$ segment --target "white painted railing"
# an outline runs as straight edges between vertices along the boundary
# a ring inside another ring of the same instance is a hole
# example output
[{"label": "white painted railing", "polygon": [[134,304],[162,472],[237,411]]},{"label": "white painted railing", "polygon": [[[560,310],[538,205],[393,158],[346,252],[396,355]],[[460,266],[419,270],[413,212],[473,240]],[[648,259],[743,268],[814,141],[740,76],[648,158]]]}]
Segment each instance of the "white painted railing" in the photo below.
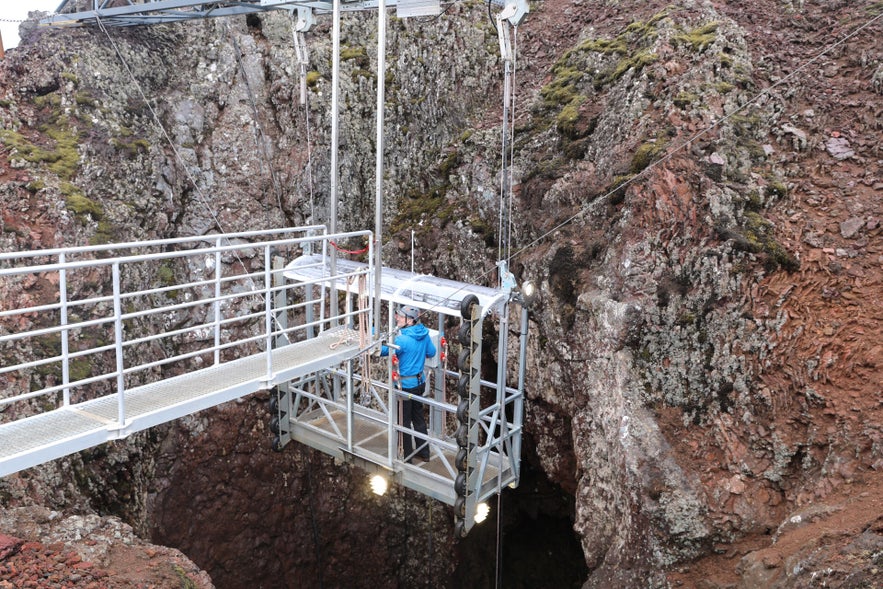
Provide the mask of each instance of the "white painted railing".
[{"label": "white painted railing", "polygon": [[[125,391],[142,384],[263,352],[268,380],[274,372],[272,350],[275,342],[300,342],[328,324],[325,288],[314,289],[282,279],[283,263],[274,264],[274,257],[286,262],[306,251],[327,251],[331,243],[351,239],[365,240],[372,247],[370,231],[328,235],[322,226],[109,245],[4,253],[0,255],[0,421],[5,422],[115,394],[117,401],[117,427],[126,427]],[[297,286],[300,297],[288,297],[285,309],[272,309],[274,295]],[[296,320],[281,323],[275,319],[280,312]],[[350,310],[348,322],[359,313],[370,314],[370,310]],[[344,281],[351,277],[343,273],[333,279]],[[306,299],[302,293],[316,293],[315,298]]]}]

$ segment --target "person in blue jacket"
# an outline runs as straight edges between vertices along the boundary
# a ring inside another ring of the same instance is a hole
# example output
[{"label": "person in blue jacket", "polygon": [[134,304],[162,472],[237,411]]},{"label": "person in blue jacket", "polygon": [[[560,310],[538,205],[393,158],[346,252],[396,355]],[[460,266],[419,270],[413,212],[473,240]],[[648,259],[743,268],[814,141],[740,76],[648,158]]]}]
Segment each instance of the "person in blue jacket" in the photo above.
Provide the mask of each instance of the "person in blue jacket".
[{"label": "person in blue jacket", "polygon": [[[395,318],[399,333],[394,339],[399,368],[399,384],[401,388],[403,401],[400,422],[403,427],[415,430],[424,436],[428,433],[421,399],[426,387],[424,369],[426,359],[436,356],[437,351],[427,329],[420,321],[418,309],[412,306],[402,306],[396,311]],[[416,439],[419,445],[413,457],[412,435],[403,433],[404,458],[411,464],[416,458],[427,462],[430,458],[429,447],[425,439]],[[381,356],[387,356],[390,350],[386,345],[381,347]]]}]

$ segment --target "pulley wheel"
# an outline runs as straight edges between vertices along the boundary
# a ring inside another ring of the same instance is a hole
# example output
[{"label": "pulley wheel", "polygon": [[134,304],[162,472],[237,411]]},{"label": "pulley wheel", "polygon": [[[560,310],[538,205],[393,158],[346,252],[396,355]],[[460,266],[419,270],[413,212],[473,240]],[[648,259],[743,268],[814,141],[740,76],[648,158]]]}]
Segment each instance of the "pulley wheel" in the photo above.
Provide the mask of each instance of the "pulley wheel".
[{"label": "pulley wheel", "polygon": [[479,300],[476,295],[470,294],[463,298],[460,305],[460,310],[462,318],[467,321],[471,319],[472,315],[472,307],[478,304]]}]

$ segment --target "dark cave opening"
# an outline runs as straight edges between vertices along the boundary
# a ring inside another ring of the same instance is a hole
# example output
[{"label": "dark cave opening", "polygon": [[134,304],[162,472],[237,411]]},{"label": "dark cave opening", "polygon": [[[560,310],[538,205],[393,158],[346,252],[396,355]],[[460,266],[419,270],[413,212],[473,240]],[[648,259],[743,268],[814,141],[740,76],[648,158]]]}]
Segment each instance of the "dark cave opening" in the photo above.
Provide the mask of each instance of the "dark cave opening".
[{"label": "dark cave opening", "polygon": [[[525,440],[520,485],[515,489],[505,489],[500,496],[500,506],[496,498],[490,503],[491,510],[486,521],[473,527],[468,536],[458,544],[458,565],[452,576],[453,586],[524,588],[580,588],[589,574],[578,537],[573,529],[575,499],[547,477],[537,466],[537,460],[529,440]],[[497,563],[498,550],[500,554],[498,570]],[[503,514],[498,522],[498,511]]]},{"label": "dark cave opening", "polygon": [[[304,587],[495,587],[580,587],[588,575],[579,539],[572,529],[576,500],[542,471],[533,441],[526,435],[523,443],[521,484],[515,489],[503,488],[500,510],[494,496],[487,521],[473,527],[466,539],[453,540],[451,507],[406,489],[394,486],[389,497],[373,496],[361,469],[335,464],[332,458],[296,444],[280,453],[269,451],[266,437],[253,435],[251,423],[266,416],[263,399],[217,411],[206,436],[192,437],[186,430],[172,431],[175,441],[168,440],[156,471],[164,473],[151,505],[151,541],[179,549],[210,574],[218,589],[248,586],[271,588]],[[497,526],[500,530],[500,567],[497,575]]]}]

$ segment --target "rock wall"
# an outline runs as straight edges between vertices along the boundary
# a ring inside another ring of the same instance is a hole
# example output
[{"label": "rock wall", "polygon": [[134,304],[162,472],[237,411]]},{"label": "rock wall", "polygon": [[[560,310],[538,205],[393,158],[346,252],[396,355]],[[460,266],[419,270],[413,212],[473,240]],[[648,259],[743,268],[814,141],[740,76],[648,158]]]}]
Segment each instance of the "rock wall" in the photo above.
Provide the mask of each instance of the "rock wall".
[{"label": "rock wall", "polygon": [[[879,3],[546,2],[536,4],[519,32],[513,201],[513,271],[542,285],[543,297],[531,316],[525,458],[536,484],[512,493],[502,532],[528,529],[524,521],[547,522],[537,535],[535,576],[505,557],[502,567],[539,587],[564,567],[588,587],[803,587],[822,577],[832,587],[879,581],[883,502],[879,324],[881,179]],[[327,216],[330,49],[325,21],[310,36],[309,107],[298,105],[299,85],[288,17],[274,14],[142,29],[36,31],[2,63],[2,248],[20,249],[107,240],[120,241],[321,221]],[[303,449],[269,454],[263,396],[190,417],[108,451],[75,456],[0,483],[4,504],[117,513],[154,540],[181,548],[223,588],[260,580],[274,586],[452,586],[493,576],[478,562],[492,540],[453,542],[446,508],[401,490],[383,505],[366,493],[355,472]],[[501,83],[496,34],[479,4],[457,3],[441,19],[390,20],[386,118],[386,264],[407,267],[413,229],[418,269],[464,281],[493,282],[498,249]],[[375,73],[374,19],[350,15],[343,20],[340,228],[361,229],[373,217]],[[561,536],[560,519],[571,518],[583,562],[568,568],[541,556]]]}]

